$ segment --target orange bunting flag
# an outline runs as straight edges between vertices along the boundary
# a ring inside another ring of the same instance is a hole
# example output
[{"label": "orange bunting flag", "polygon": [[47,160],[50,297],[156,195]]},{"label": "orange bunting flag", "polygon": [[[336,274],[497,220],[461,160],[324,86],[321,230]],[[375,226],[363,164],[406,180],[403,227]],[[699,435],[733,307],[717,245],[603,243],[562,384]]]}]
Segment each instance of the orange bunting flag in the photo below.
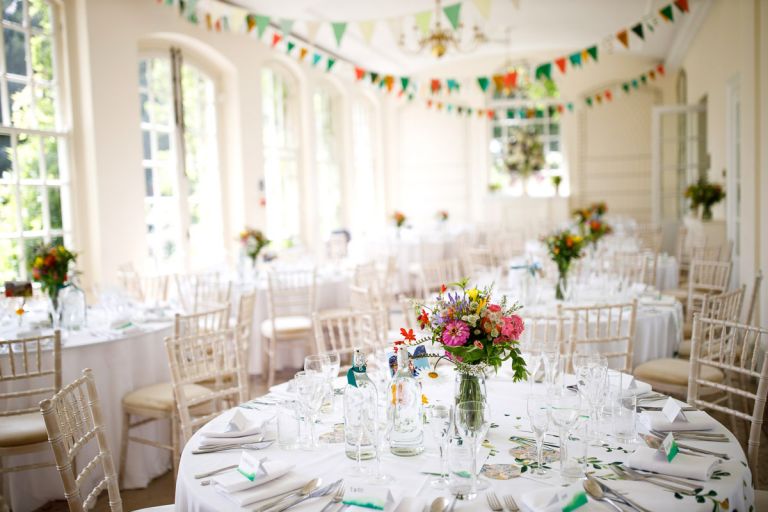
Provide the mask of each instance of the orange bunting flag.
[{"label": "orange bunting flag", "polygon": [[657,64],[656,70],[657,70],[659,74],[663,76],[665,74],[665,70],[663,64],[659,64],[658,66]]},{"label": "orange bunting flag", "polygon": [[610,90],[606,90],[605,93],[604,92],[607,101],[611,101],[612,99],[612,94]]},{"label": "orange bunting flag", "polygon": [[443,106],[443,103],[442,102],[438,102],[437,105],[436,104],[438,110],[442,110]]},{"label": "orange bunting flag", "polygon": [[389,93],[392,89],[394,84],[394,77],[391,75],[387,75],[384,80],[385,80],[385,84],[388,91]]},{"label": "orange bunting flag", "polygon": [[648,73],[651,80],[655,80],[656,76],[656,75],[655,71],[652,70]]},{"label": "orange bunting flag", "polygon": [[363,79],[365,76],[365,71],[364,69],[359,67],[355,67],[355,74],[356,78],[358,81]]},{"label": "orange bunting flag", "polygon": [[502,75],[493,75],[492,77],[494,84],[495,87],[497,91],[498,92],[502,91],[504,87],[504,76]]},{"label": "orange bunting flag", "polygon": [[617,39],[621,42],[624,47],[627,48],[629,47],[628,33],[626,29],[624,29],[616,34]]},{"label": "orange bunting flag", "polygon": [[206,13],[205,18],[207,30],[211,30],[213,26],[212,19],[210,13]]},{"label": "orange bunting flag", "polygon": [[558,104],[556,107],[558,113],[563,113],[564,109],[564,106],[562,104]]},{"label": "orange bunting flag", "polygon": [[581,51],[582,61],[587,61],[589,56],[589,52],[585,49]]},{"label": "orange bunting flag", "polygon": [[300,50],[299,57],[300,60],[302,60],[306,57],[308,53],[308,49],[304,47],[303,46]]},{"label": "orange bunting flag", "polygon": [[567,60],[566,57],[562,57],[560,58],[559,58],[554,61],[561,73],[565,74],[566,70],[566,64]]},{"label": "orange bunting flag", "polygon": [[278,33],[274,33],[272,39],[272,47],[274,47],[281,41],[282,37],[282,35]]},{"label": "orange bunting flag", "polygon": [[535,117],[536,113],[535,109],[528,109],[526,113],[526,117],[528,118],[532,118]]},{"label": "orange bunting flag", "polygon": [[478,109],[477,113],[479,118],[483,117],[484,113],[484,109]]},{"label": "orange bunting flag", "polygon": [[602,103],[602,96],[601,94],[597,94],[595,97],[598,103]]},{"label": "orange bunting flag", "polygon": [[517,84],[517,72],[513,71],[508,73],[504,75],[503,83],[505,88],[510,90],[516,88]]},{"label": "orange bunting flag", "polygon": [[441,88],[441,81],[438,79],[432,79],[430,83],[430,89],[433,94],[439,92]]}]

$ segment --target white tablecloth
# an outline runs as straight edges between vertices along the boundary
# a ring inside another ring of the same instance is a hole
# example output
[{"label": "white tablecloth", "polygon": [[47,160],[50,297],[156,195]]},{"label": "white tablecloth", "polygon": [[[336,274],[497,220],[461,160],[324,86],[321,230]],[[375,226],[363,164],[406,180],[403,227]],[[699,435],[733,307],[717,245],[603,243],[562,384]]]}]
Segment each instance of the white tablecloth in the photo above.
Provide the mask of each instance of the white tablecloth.
[{"label": "white tablecloth", "polygon": [[[671,493],[643,482],[606,480],[611,486],[628,493],[633,500],[653,511],[679,510],[708,512],[716,508],[713,503],[728,500],[727,510],[748,511],[753,501],[753,491],[744,453],[733,436],[728,443],[690,443],[702,447],[728,453],[732,459],[720,464],[718,478],[702,483],[701,502],[691,495],[678,499]],[[527,418],[525,397],[528,392],[527,383],[512,383],[508,378],[497,377],[488,381],[488,392],[494,426],[489,431],[487,439],[495,449],[485,463],[527,465],[531,460],[515,460],[508,450],[516,445],[510,439],[511,435],[531,437]],[[182,456],[176,487],[175,507],[178,512],[217,512],[241,509],[210,485],[205,486],[193,478],[194,474],[238,463],[240,456],[239,450],[194,456],[191,451],[199,445],[199,435],[195,435],[187,445]],[[420,472],[436,467],[437,457],[434,443],[427,429],[425,433],[425,453],[415,457],[399,457],[386,453],[382,459],[382,470],[396,478],[389,486],[396,503],[386,509],[391,511],[400,499],[406,496],[417,497],[428,503],[441,493],[429,486],[429,476]],[[255,454],[296,464],[294,471],[309,480],[320,475],[326,484],[343,477],[349,484],[353,481],[348,472],[355,464],[344,455],[344,444],[323,445],[316,452],[284,451],[275,445]],[[554,490],[561,482],[555,461],[547,479],[535,477],[526,472],[520,477],[507,480],[487,480],[499,496],[511,494],[520,505],[523,493],[546,487]],[[612,439],[606,444],[589,444],[590,470],[600,477],[613,475],[605,464],[625,461],[634,448],[631,444],[621,447]],[[445,377],[424,385],[424,391],[431,403],[452,401],[453,381],[450,370],[444,369]],[[457,503],[455,511],[488,510],[485,499],[481,496],[474,501]],[[327,497],[309,501],[290,510],[303,511],[318,511],[329,501]],[[327,431],[342,418],[338,416],[321,416],[321,431]],[[591,502],[581,510],[609,510]],[[268,406],[257,414],[273,414]],[[717,424],[715,431],[728,432],[722,425]],[[548,438],[548,442],[557,442],[556,438]]]},{"label": "white tablecloth", "polygon": [[[64,386],[79,377],[83,368],[93,368],[106,428],[106,433],[115,464],[119,465],[119,454],[122,419],[121,399],[127,393],[140,387],[170,380],[167,359],[163,339],[172,334],[172,324],[167,323],[149,324],[142,327],[142,331],[123,335],[115,333],[109,339],[106,333],[93,333],[86,331],[71,333],[63,332],[62,365],[62,379]],[[60,477],[55,467],[9,474],[5,477],[11,493],[5,497],[12,510],[19,512],[34,510],[52,500],[64,500],[63,488]],[[131,443],[125,482],[128,488],[146,486],[151,479],[167,471],[170,467],[170,453],[163,450]],[[170,430],[162,421],[135,429],[134,434],[153,439],[169,441]],[[36,454],[3,458],[3,464],[7,466],[49,461],[54,462],[52,452],[41,452]],[[0,334],[5,339],[15,338],[8,329]],[[7,353],[0,356],[7,358]]]}]

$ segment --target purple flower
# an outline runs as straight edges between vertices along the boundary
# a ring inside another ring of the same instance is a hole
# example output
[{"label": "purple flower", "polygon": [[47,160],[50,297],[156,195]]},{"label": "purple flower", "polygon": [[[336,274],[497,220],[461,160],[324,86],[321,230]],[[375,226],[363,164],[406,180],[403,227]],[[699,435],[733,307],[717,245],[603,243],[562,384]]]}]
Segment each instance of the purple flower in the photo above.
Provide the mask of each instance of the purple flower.
[{"label": "purple flower", "polygon": [[448,346],[462,346],[468,339],[470,332],[468,325],[464,321],[454,320],[446,325],[442,335],[442,342]]}]

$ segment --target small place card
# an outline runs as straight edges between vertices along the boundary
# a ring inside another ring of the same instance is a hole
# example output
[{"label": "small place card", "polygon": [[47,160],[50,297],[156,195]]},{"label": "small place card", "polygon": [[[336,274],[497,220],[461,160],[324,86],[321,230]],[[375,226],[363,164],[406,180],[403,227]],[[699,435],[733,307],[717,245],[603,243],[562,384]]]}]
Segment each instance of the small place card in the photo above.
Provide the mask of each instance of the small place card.
[{"label": "small place card", "polygon": [[583,491],[578,491],[574,493],[572,489],[564,488],[556,492],[544,509],[548,512],[570,512],[579,508],[587,504],[587,494]]},{"label": "small place card", "polygon": [[246,428],[248,424],[248,420],[239,410],[235,410],[234,414],[232,416],[229,421],[228,426],[228,432],[238,432],[242,431]]},{"label": "small place card", "polygon": [[672,433],[669,433],[664,440],[659,448],[659,451],[667,461],[667,462],[671,462],[679,452],[679,448],[674,438]]},{"label": "small place card", "polygon": [[241,474],[250,481],[254,481],[256,477],[266,472],[265,471],[262,466],[264,458],[259,459],[246,451],[242,451],[241,458],[237,470]]},{"label": "small place card", "polygon": [[358,483],[347,486],[342,503],[346,505],[354,506],[376,510],[384,510],[388,502],[394,501],[388,488],[379,486],[362,483]]},{"label": "small place card", "polygon": [[673,422],[679,422],[688,421],[682,410],[681,403],[671,397],[669,397],[662,409],[662,413],[668,421]]},{"label": "small place card", "polygon": [[635,378],[633,377],[631,377],[629,384],[626,389],[629,390],[633,391],[637,389],[637,383]]}]

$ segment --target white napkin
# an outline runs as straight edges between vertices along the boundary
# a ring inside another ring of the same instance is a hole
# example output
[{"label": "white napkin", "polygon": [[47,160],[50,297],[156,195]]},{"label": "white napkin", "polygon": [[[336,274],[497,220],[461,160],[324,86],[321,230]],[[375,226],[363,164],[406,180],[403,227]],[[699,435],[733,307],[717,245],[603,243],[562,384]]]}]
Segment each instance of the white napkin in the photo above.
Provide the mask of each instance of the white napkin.
[{"label": "white napkin", "polygon": [[[551,504],[556,492],[567,491],[570,497],[574,496],[578,493],[584,491],[581,481],[565,487],[553,487],[549,486],[532,491],[523,494],[519,500],[523,510],[534,512],[562,512],[562,505]],[[587,505],[578,508],[578,512],[585,511],[602,511],[613,510],[607,505],[602,504],[589,499]]]},{"label": "white napkin", "polygon": [[662,411],[642,411],[639,416],[640,421],[646,428],[663,432],[685,431],[692,430],[711,430],[717,423],[705,413],[701,411],[695,411],[685,412],[687,421],[678,421],[670,422],[663,413]]},{"label": "white napkin", "polygon": [[261,462],[261,470],[252,481],[247,478],[236,469],[224,473],[212,478],[212,482],[216,488],[225,493],[235,493],[258,486],[282,476],[289,472],[294,466],[285,462],[274,460],[265,460]]},{"label": "white napkin", "polygon": [[641,446],[627,458],[627,465],[632,468],[640,470],[651,471],[662,474],[705,481],[709,479],[719,460],[711,456],[696,456],[678,453],[672,461],[668,462],[658,450],[647,447]]},{"label": "white napkin", "polygon": [[[269,421],[272,417],[256,417],[241,409],[235,408],[229,413],[221,417],[216,421],[210,423],[201,430],[201,435],[207,439],[216,438],[239,438],[261,434],[265,423]],[[239,428],[238,424],[243,424]]]},{"label": "white napkin", "polygon": [[[301,487],[305,485],[310,479],[309,477],[292,473],[268,485],[258,485],[238,492],[230,493],[224,492],[220,487],[216,487],[225,496],[241,507],[246,506]],[[264,481],[260,483],[268,483]]]},{"label": "white napkin", "polygon": [[202,437],[198,448],[201,449],[236,443],[243,444],[260,442],[264,440],[264,436],[260,433],[251,435],[233,438],[221,437]]},{"label": "white napkin", "polygon": [[394,512],[422,512],[426,506],[426,502],[424,498],[418,497],[404,497],[400,502],[396,508]]}]

